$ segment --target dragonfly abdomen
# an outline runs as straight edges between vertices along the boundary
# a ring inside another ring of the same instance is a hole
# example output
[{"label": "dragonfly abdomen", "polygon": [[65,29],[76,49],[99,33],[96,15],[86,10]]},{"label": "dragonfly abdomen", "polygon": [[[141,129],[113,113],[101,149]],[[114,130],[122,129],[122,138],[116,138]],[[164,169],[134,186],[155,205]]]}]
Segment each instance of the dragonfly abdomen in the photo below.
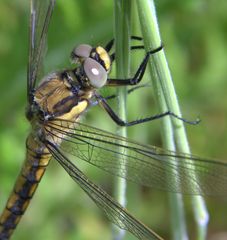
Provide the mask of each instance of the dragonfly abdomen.
[{"label": "dragonfly abdomen", "polygon": [[5,209],[0,218],[0,240],[5,240],[10,238],[10,236],[20,220],[23,214],[27,208],[32,197],[42,177],[51,158],[51,156],[47,148],[43,144],[39,142],[34,138],[32,134],[29,134],[27,141],[27,149],[26,158],[25,162],[17,179],[16,183],[10,196],[7,202]]}]

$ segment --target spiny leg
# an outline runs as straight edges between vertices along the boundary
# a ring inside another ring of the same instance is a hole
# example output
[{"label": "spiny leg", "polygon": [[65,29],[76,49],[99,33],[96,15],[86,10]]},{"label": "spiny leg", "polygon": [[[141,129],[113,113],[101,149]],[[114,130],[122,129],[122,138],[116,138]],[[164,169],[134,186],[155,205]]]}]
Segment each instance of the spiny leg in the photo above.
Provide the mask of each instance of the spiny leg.
[{"label": "spiny leg", "polygon": [[[135,91],[141,88],[143,88],[151,86],[151,84],[149,83],[144,83],[146,84],[142,84],[138,86],[135,86],[127,90],[127,94],[130,94]],[[117,98],[118,96],[117,94],[113,94],[106,97],[103,97],[104,99],[108,101],[109,100],[111,100]],[[90,101],[90,105],[93,106],[95,106],[99,104],[99,100],[96,99],[96,100],[93,101],[93,100]]]},{"label": "spiny leg", "polygon": [[[112,39],[106,44],[105,49],[107,52],[110,52],[114,44],[114,41],[116,40]],[[144,39],[141,37],[135,36],[131,36],[131,40],[136,40],[141,41]]]},{"label": "spiny leg", "polygon": [[[133,121],[127,122],[124,121],[118,117],[118,116],[112,109],[108,104],[106,100],[114,98],[117,95],[113,95],[106,98],[104,98],[100,95],[96,95],[97,100],[101,106],[102,106],[112,119],[116,123],[121,126],[131,126],[142,123],[155,120],[167,116],[172,116],[186,123],[194,125],[199,123],[201,119],[196,119],[195,121],[191,121],[183,118],[177,115],[170,111],[169,111],[145,118]],[[134,76],[134,77],[127,79],[117,79],[109,78],[108,81],[107,86],[124,86],[137,85],[142,79],[146,69],[148,61],[150,56],[162,50],[163,49],[163,45],[161,45],[161,46],[146,53],[146,55],[141,63]],[[133,50],[140,49],[144,49],[144,46],[140,45],[138,46],[132,46],[131,49]],[[115,40],[111,40],[107,45],[107,48],[111,49],[113,45],[114,41]],[[132,35],[132,39],[141,40],[143,39],[139,37],[133,37]],[[111,54],[111,59],[114,60],[115,58],[115,53]]]},{"label": "spiny leg", "polygon": [[194,125],[198,124],[201,121],[198,119],[194,121],[190,121],[186,119],[180,117],[173,113],[169,111],[152,116],[141,119],[136,120],[128,122],[125,121],[120,118],[112,109],[107,102],[105,98],[98,94],[97,94],[94,96],[98,99],[97,100],[99,103],[108,114],[115,123],[120,126],[124,126],[126,127],[135,125],[151,121],[162,118],[166,116],[171,116],[176,118],[186,123]]},{"label": "spiny leg", "polygon": [[[135,74],[132,78],[124,79],[119,79],[109,78],[107,81],[107,86],[120,86],[135,85],[139,83],[142,79],[150,56],[162,50],[163,48],[162,44],[161,46],[157,48],[146,53],[146,55],[140,65]],[[141,46],[134,46],[134,49],[141,49]]]}]

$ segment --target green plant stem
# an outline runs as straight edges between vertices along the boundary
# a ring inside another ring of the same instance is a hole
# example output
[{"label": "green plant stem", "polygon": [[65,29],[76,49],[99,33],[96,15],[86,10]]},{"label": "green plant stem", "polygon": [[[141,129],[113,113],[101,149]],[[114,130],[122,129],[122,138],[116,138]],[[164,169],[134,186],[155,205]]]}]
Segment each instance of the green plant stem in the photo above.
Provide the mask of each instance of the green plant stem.
[{"label": "green plant stem", "polygon": [[[164,52],[162,51],[151,57],[150,66],[152,74],[153,84],[157,101],[161,111],[169,110],[181,117],[181,114],[177,98],[168,66]],[[153,0],[137,0],[138,11],[141,24],[142,33],[143,33],[145,47],[146,51],[157,48],[161,45],[161,40],[156,16],[154,4]],[[178,152],[190,153],[190,150],[184,126],[183,122],[171,117],[171,123],[168,119],[163,119],[162,124],[162,131],[164,146],[168,149],[175,150],[175,146]],[[176,223],[172,226],[177,226],[181,229],[173,229],[174,234],[174,239],[188,239],[185,224],[183,206],[182,198],[180,194],[170,194],[170,201],[172,208],[172,217],[171,221]],[[208,219],[209,218],[205,203],[202,197],[193,195],[192,200],[195,218],[197,224],[198,232],[197,239],[205,239],[206,235]]]},{"label": "green plant stem", "polygon": [[[131,6],[131,0],[115,0],[115,35],[116,69],[116,77],[120,79],[124,79],[129,77],[130,71],[130,28]],[[121,178],[117,178],[115,185],[115,197],[121,205],[126,206],[126,180]],[[126,98],[127,94],[126,91],[126,87],[122,87],[118,89],[118,114],[121,119],[126,120],[127,113]],[[117,131],[119,135],[127,137],[126,127],[118,127]],[[119,228],[115,234],[115,239],[122,239],[124,235],[124,231]]]}]

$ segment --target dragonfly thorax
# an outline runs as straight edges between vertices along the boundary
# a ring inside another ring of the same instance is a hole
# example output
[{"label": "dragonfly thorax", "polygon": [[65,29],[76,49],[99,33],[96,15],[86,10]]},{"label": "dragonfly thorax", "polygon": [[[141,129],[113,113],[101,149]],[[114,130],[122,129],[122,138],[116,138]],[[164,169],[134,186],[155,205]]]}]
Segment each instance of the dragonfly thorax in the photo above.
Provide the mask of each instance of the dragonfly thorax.
[{"label": "dragonfly thorax", "polygon": [[54,73],[50,74],[46,77],[43,80],[34,92],[33,99],[33,103],[29,107],[27,114],[29,121],[48,121],[53,120],[57,118],[63,118],[68,120],[75,121],[80,115],[87,108],[89,100],[93,95],[93,92],[88,90],[84,91],[81,87],[80,82],[76,79],[74,71],[67,70],[59,73]]}]

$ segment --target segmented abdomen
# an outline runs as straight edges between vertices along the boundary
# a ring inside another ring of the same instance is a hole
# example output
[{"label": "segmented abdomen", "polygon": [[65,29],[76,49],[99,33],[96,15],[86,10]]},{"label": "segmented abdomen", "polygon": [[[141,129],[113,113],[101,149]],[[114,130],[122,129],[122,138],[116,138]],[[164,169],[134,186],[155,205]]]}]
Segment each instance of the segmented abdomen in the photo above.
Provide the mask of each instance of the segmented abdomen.
[{"label": "segmented abdomen", "polygon": [[16,227],[20,220],[23,214],[27,208],[32,197],[42,177],[51,158],[51,155],[46,147],[41,143],[35,140],[34,135],[30,134],[27,139],[26,145],[27,149],[25,162],[18,177],[12,192],[8,200],[5,208],[0,218],[0,240],[5,240],[10,238],[10,236]]}]

